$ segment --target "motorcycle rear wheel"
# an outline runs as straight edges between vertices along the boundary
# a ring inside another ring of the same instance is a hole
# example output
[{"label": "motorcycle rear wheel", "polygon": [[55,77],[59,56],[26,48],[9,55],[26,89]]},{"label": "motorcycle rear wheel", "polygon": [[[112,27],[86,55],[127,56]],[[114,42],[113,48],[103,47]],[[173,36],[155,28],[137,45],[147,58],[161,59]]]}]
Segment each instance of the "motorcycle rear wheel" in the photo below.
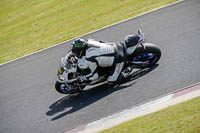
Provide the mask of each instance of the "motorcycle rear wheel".
[{"label": "motorcycle rear wheel", "polygon": [[134,63],[135,61],[134,67],[137,68],[142,68],[151,67],[155,65],[159,60],[161,56],[161,51],[159,47],[157,45],[149,43],[143,43],[144,47],[142,46],[137,47],[137,48],[133,54],[132,56],[131,54],[131,59]]}]

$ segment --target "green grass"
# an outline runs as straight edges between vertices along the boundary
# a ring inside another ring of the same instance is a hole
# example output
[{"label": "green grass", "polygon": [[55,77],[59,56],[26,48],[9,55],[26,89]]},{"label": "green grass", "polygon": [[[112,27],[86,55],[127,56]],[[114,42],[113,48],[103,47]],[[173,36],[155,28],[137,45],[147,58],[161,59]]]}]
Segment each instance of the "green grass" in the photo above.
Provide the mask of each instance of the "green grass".
[{"label": "green grass", "polygon": [[33,52],[50,46],[55,44],[72,38],[94,30],[128,18],[142,13],[175,1],[177,0],[0,0],[0,63],[1,63],[26,55]]},{"label": "green grass", "polygon": [[100,132],[101,133],[200,133],[200,96],[196,98],[191,100],[174,106],[169,107],[166,109],[156,112],[152,114],[137,118],[107,130]]}]

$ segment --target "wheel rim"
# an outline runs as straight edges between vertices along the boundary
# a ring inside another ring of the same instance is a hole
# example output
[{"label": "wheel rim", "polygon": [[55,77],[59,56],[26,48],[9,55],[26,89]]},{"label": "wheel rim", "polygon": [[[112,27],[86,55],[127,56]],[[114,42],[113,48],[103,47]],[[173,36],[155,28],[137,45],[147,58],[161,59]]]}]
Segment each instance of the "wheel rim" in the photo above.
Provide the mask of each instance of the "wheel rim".
[{"label": "wheel rim", "polygon": [[74,93],[78,91],[78,89],[74,89],[73,87],[73,89],[68,86],[64,84],[63,84],[59,86],[61,87],[60,88],[63,93],[68,94]]},{"label": "wheel rim", "polygon": [[136,61],[141,61],[148,65],[150,65],[154,64],[157,60],[158,58],[156,54],[152,53],[141,53],[141,54],[136,56],[134,59]]}]

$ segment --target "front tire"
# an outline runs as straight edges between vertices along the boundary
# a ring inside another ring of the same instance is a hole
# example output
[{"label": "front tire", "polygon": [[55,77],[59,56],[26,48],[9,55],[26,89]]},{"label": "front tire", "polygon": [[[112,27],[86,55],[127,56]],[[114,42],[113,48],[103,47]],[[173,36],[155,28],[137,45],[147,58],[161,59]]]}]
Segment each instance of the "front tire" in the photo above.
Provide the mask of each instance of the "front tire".
[{"label": "front tire", "polygon": [[[80,88],[76,87],[71,87],[73,86],[69,87],[71,85],[66,85],[57,81],[56,80],[55,87],[56,91],[62,94],[73,94],[78,93],[83,89],[85,88],[85,85],[80,86]],[[66,88],[68,89],[65,89]]]},{"label": "front tire", "polygon": [[[56,81],[55,86],[56,91],[63,94],[63,92],[61,88],[61,84],[62,85],[60,82]],[[65,93],[64,92],[64,94],[65,94]]]}]

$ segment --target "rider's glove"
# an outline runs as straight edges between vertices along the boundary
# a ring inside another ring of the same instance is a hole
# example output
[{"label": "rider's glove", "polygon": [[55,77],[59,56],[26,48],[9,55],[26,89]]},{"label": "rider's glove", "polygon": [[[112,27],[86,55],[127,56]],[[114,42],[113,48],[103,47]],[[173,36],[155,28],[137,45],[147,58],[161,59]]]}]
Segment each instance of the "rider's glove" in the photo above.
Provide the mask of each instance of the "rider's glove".
[{"label": "rider's glove", "polygon": [[78,82],[81,83],[87,83],[89,81],[86,76],[79,76],[78,78]]}]

